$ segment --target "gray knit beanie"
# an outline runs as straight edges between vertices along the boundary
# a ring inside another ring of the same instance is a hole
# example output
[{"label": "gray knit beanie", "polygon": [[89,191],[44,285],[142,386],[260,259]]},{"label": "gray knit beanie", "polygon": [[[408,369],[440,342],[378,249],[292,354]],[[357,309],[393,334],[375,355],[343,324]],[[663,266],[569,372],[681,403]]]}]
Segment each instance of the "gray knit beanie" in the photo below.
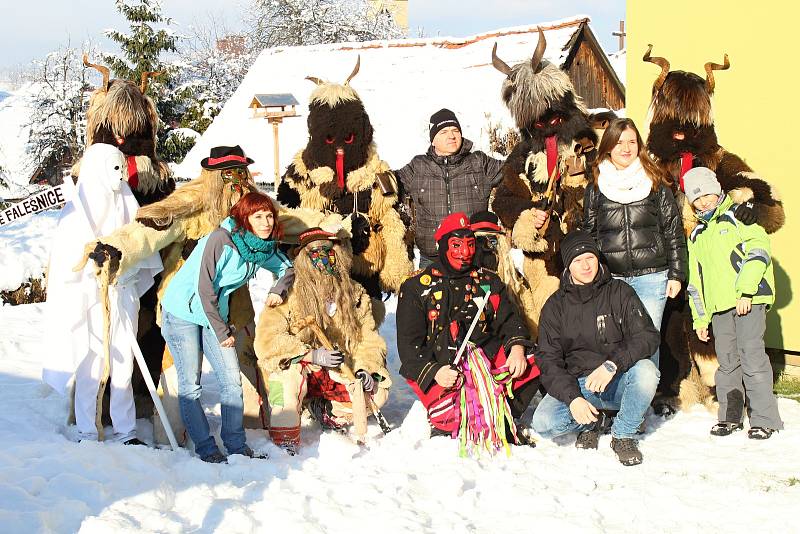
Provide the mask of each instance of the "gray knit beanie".
[{"label": "gray knit beanie", "polygon": [[722,188],[716,177],[716,175],[711,169],[704,167],[695,167],[686,172],[683,177],[684,190],[688,201],[692,203],[697,199],[703,196],[711,194],[721,196],[722,192]]}]

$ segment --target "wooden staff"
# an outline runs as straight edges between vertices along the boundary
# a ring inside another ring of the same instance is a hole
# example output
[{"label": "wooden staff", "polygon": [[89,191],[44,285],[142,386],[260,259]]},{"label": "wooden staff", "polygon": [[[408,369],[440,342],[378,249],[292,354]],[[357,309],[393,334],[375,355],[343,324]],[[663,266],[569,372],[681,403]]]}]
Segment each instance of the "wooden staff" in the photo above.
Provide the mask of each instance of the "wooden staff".
[{"label": "wooden staff", "polygon": [[552,214],[556,189],[558,170],[558,165],[556,165],[553,170],[549,178],[548,185],[544,198],[546,200],[545,211],[548,215],[543,225],[538,231],[541,236],[544,236],[549,225]]},{"label": "wooden staff", "polygon": [[[369,395],[364,394],[361,380],[356,377],[353,371],[344,361],[340,366],[340,373],[350,383],[346,386],[350,395],[356,432],[362,442],[366,434],[367,420],[367,407],[369,407],[379,424],[384,434],[390,432],[391,428],[385,418]],[[295,323],[295,330],[298,332],[304,328],[310,328],[324,348],[335,351],[335,348],[322,329],[316,322],[314,316],[310,315]]]},{"label": "wooden staff", "polygon": [[100,292],[103,317],[103,328],[104,350],[103,369],[98,389],[96,400],[96,414],[95,423],[99,441],[104,441],[104,429],[102,421],[103,409],[103,399],[110,373],[111,324],[109,291],[110,279],[110,261],[107,257],[107,261],[103,263],[100,274]]}]

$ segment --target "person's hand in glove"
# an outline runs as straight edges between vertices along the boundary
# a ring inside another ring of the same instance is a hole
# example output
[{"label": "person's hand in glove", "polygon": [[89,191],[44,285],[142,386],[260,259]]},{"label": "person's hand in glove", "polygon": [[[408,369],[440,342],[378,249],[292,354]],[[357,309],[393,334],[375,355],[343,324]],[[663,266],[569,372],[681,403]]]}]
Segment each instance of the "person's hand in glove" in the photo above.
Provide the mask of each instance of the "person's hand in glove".
[{"label": "person's hand in glove", "polygon": [[351,234],[352,232],[351,245],[354,256],[360,254],[366,250],[369,244],[369,240],[371,232],[369,220],[364,216],[360,214],[353,214],[352,216]]},{"label": "person's hand in glove", "polygon": [[109,272],[111,282],[115,279],[122,257],[122,253],[116,248],[110,245],[104,244],[98,241],[93,248],[91,243],[87,244],[84,250],[84,255],[82,259],[72,270],[78,272],[82,270],[90,259],[95,263],[95,275],[99,275],[104,264],[108,259],[109,263]]},{"label": "person's hand in glove", "polygon": [[364,370],[358,370],[354,375],[361,380],[363,390],[368,393],[373,393],[376,388],[376,383],[373,377],[368,373]]},{"label": "person's hand in glove", "polygon": [[746,225],[751,225],[757,222],[757,217],[754,208],[754,203],[749,201],[741,204],[735,209],[734,214],[735,218],[741,222]]},{"label": "person's hand in glove", "polygon": [[344,361],[344,355],[339,351],[322,348],[312,349],[311,353],[312,363],[324,367],[336,368]]}]

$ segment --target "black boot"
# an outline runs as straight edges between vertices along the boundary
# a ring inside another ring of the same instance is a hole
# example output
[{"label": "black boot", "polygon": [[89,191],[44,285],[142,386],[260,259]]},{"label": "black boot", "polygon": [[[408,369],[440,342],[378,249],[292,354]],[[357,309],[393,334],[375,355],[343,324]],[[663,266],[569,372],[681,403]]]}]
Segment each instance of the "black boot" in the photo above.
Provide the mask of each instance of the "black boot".
[{"label": "black boot", "polygon": [[612,436],[611,447],[615,452],[620,463],[626,466],[631,466],[641,464],[644,458],[638,448],[638,441],[631,438],[613,438]]},{"label": "black boot", "polygon": [[601,425],[599,420],[588,429],[580,432],[577,437],[575,445],[577,449],[597,449],[599,444],[599,439],[601,431],[600,429]]}]

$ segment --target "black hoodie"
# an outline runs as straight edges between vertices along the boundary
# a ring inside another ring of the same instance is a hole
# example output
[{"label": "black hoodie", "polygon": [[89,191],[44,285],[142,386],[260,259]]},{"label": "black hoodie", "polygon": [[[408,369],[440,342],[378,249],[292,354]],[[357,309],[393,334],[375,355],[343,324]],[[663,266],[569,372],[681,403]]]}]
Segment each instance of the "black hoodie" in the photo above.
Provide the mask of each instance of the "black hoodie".
[{"label": "black hoodie", "polygon": [[588,375],[608,359],[617,365],[617,374],[624,373],[639,360],[650,357],[659,346],[660,335],[635,291],[625,282],[612,278],[607,267],[600,263],[600,270],[592,284],[580,285],[573,283],[567,269],[562,276],[560,289],[549,298],[543,307],[540,319],[537,359],[542,373],[542,383],[549,394],[568,405],[581,394],[577,379]]}]

